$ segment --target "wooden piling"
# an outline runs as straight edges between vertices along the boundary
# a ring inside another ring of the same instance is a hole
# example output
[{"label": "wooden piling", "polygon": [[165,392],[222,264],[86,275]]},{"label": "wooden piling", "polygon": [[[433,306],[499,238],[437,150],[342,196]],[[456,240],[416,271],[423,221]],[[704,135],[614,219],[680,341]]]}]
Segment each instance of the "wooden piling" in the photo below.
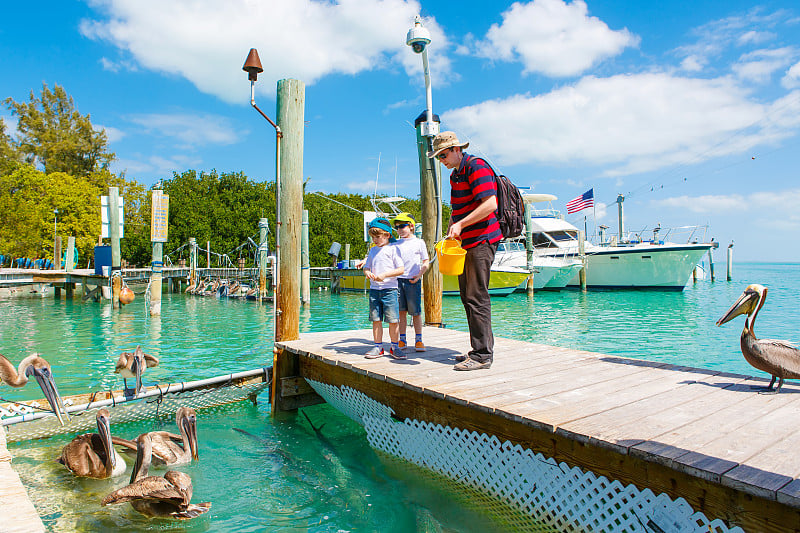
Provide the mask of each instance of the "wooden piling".
[{"label": "wooden piling", "polygon": [[580,287],[582,291],[587,291],[587,272],[586,274],[587,262],[585,252],[585,235],[583,231],[579,230],[578,235],[579,255],[582,263],[582,267],[579,273],[579,277]]},{"label": "wooden piling", "polygon": [[[277,207],[279,215],[277,224],[278,244],[278,292],[274,303],[276,307],[275,342],[299,339],[300,273],[296,266],[301,263],[300,244],[303,198],[303,167],[305,86],[302,81],[293,79],[278,80],[277,93],[277,125],[281,132]],[[271,392],[272,414],[276,415],[285,410],[286,400],[282,393],[284,380],[296,376],[296,356],[284,353],[275,346],[273,363],[273,383]]]},{"label": "wooden piling", "polygon": [[308,210],[303,209],[302,214],[301,251],[301,301],[302,305],[306,306],[310,305],[310,270],[309,247],[309,229]]},{"label": "wooden piling", "polygon": [[210,268],[211,268],[211,260],[210,245],[210,241],[207,241],[207,250],[206,248],[207,256],[207,267]]},{"label": "wooden piling", "polygon": [[163,242],[152,242],[152,255],[150,289],[150,316],[160,316],[161,312],[162,273],[163,263]]},{"label": "wooden piling", "polygon": [[112,282],[112,308],[120,308],[119,298],[122,287],[121,278],[121,263],[119,206],[119,191],[118,187],[109,187],[108,201],[109,199],[109,236],[111,241],[112,261],[111,270],[112,274],[117,273]]},{"label": "wooden piling", "polygon": [[710,274],[710,278],[712,282],[715,281],[715,276],[713,258],[713,247],[708,249],[709,268]]},{"label": "wooden piling", "polygon": [[348,263],[348,267],[349,267],[350,255],[350,251],[351,245],[348,243],[346,243],[345,246],[345,261],[349,262]]},{"label": "wooden piling", "polygon": [[439,165],[434,159],[428,157],[427,153],[431,150],[431,138],[422,134],[422,125],[425,119],[424,112],[415,122],[420,174],[420,181],[423,239],[427,247],[429,256],[431,260],[430,267],[423,277],[423,301],[425,324],[440,325],[442,321],[442,277],[438,269],[438,263],[434,247],[436,242],[441,238],[442,221],[439,217],[441,201],[441,183]]},{"label": "wooden piling", "polygon": [[[61,270],[61,256],[62,240],[60,236],[56,236],[54,242],[54,270]],[[13,258],[12,260],[12,266],[13,264]]]},{"label": "wooden piling", "polygon": [[733,255],[733,247],[734,245],[732,241],[727,248],[727,268],[726,277],[727,281],[732,281],[732,269],[733,261],[732,257]]},{"label": "wooden piling", "polygon": [[196,238],[190,236],[189,240],[190,250],[190,278],[189,285],[196,287],[197,281],[197,245]]},{"label": "wooden piling", "polygon": [[66,253],[65,272],[71,272],[74,270],[75,256],[75,236],[69,236]]},{"label": "wooden piling", "polygon": [[533,263],[534,249],[533,244],[531,215],[532,205],[526,201],[524,209],[525,209],[525,234],[526,250],[527,268],[530,273],[528,278],[526,287],[528,295],[533,295],[534,291],[534,270]]}]

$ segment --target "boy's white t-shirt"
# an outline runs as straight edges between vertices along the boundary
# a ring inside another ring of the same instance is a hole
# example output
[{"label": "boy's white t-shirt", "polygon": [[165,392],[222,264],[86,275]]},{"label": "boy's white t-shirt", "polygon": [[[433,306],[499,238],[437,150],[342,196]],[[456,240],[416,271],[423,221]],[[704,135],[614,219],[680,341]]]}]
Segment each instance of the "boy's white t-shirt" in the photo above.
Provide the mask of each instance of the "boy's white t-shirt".
[{"label": "boy's white t-shirt", "polygon": [[[395,245],[389,244],[382,246],[374,246],[370,249],[363,268],[379,275],[385,272],[396,269],[403,266],[403,261],[400,256],[398,249]],[[398,287],[397,277],[390,277],[382,281],[370,280],[370,289],[385,289]]]},{"label": "boy's white t-shirt", "polygon": [[392,245],[398,248],[399,253],[404,265],[404,274],[398,277],[404,279],[410,279],[418,276],[421,270],[422,262],[429,259],[427,248],[424,241],[412,235],[411,237],[397,240],[398,241]]}]

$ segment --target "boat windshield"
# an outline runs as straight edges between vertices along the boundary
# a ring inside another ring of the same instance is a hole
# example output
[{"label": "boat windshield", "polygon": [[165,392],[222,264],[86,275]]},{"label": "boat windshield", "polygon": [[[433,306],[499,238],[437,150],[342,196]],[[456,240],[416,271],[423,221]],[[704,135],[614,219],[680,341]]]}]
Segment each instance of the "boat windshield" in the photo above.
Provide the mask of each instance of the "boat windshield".
[{"label": "boat windshield", "polygon": [[557,230],[546,233],[542,232],[535,233],[532,235],[534,247],[537,248],[545,248],[550,247],[554,248],[568,244],[577,240],[576,232],[570,231]]},{"label": "boat windshield", "polygon": [[526,250],[524,242],[516,241],[503,241],[498,244],[497,252],[503,252],[524,251]]}]

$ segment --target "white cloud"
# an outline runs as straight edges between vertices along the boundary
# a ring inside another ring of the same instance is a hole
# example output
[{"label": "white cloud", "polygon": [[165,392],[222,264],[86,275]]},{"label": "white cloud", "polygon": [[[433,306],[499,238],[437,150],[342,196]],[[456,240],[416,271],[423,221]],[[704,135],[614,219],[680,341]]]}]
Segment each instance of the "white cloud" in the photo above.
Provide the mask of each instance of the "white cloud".
[{"label": "white cloud", "polygon": [[180,172],[188,168],[199,165],[203,162],[199,157],[175,156],[168,158],[156,155],[151,155],[138,158],[128,158],[118,159],[112,162],[112,171],[117,172],[124,172],[130,177],[135,178],[137,174],[144,173],[150,173],[160,175],[165,178],[171,177],[173,171]]},{"label": "white cloud", "polygon": [[768,81],[774,72],[787,66],[791,63],[792,59],[798,55],[798,51],[790,46],[776,49],[766,49],[758,50],[742,55],[738,63],[733,65],[733,70],[740,78],[756,82],[763,82]]},{"label": "white cloud", "polygon": [[95,124],[92,128],[96,131],[105,131],[106,135],[107,141],[110,144],[114,143],[122,139],[126,136],[126,133],[121,130],[117,128]]},{"label": "white cloud", "polygon": [[[230,102],[247,102],[247,77],[241,69],[250,47],[258,48],[264,69],[257,86],[265,95],[274,96],[277,79],[297,78],[309,85],[330,73],[353,74],[387,65],[393,61],[402,65],[409,74],[415,76],[421,72],[421,61],[405,44],[405,36],[420,8],[416,0],[342,0],[336,3],[318,0],[269,1],[231,0],[222,4],[213,0],[180,1],[142,0],[95,0],[106,15],[98,20],[83,20],[80,32],[90,38],[108,41],[126,52],[143,68],[182,76],[190,81],[200,90]],[[431,48],[440,52],[433,54],[431,67],[440,76],[449,71],[449,61],[444,53],[449,43],[435,20],[425,18],[424,23],[432,35]],[[117,68],[125,62],[106,60],[107,68]]]},{"label": "white cloud", "polygon": [[800,88],[800,61],[789,68],[781,82],[784,87],[789,89]]},{"label": "white cloud", "polygon": [[782,215],[772,217],[773,223],[788,216],[794,228],[800,220],[796,212],[796,206],[800,200],[800,189],[790,189],[781,191],[769,191],[755,192],[746,196],[738,194],[726,195],[681,196],[669,198],[654,202],[658,205],[688,210],[695,213],[737,216],[747,212],[761,213],[768,212],[774,215]]},{"label": "white cloud", "polygon": [[148,133],[154,133],[166,137],[172,137],[180,141],[184,147],[193,148],[210,144],[224,145],[236,143],[239,137],[227,117],[208,114],[184,114],[146,114],[129,116],[128,120],[145,128]]},{"label": "white cloud", "polygon": [[581,0],[576,0],[568,4],[561,0],[534,0],[529,3],[515,2],[503,15],[503,24],[493,24],[487,34],[485,42],[477,43],[477,55],[509,61],[518,60],[524,64],[524,73],[537,72],[554,77],[561,77],[577,75],[604,59],[618,55],[626,47],[638,45],[640,39],[626,29],[614,31],[598,18],[589,16],[586,3]]},{"label": "white cloud", "polygon": [[[748,100],[746,92],[728,78],[707,80],[672,76],[661,72],[603,78],[587,77],[574,84],[537,96],[517,95],[448,111],[442,115],[446,129],[453,129],[476,149],[491,155],[506,165],[532,163],[606,166],[605,175],[612,176],[656,169],[669,165],[695,163],[726,154],[737,153],[756,145],[783,137],[793,125],[782,120],[772,107]],[[782,109],[798,107],[796,96],[781,103]]]},{"label": "white cloud", "polygon": [[690,55],[683,59],[681,63],[681,68],[689,72],[698,72],[702,70],[705,66],[707,62],[705,57],[694,55]]},{"label": "white cloud", "polygon": [[738,37],[737,42],[740,46],[750,44],[760,44],[772,40],[776,38],[776,34],[772,32],[751,30],[744,33]]}]

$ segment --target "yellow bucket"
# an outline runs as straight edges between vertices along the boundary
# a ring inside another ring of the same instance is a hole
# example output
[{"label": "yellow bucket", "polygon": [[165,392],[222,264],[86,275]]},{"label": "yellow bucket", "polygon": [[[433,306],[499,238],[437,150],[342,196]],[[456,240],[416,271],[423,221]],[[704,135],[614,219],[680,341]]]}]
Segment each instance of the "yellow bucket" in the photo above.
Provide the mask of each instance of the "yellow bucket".
[{"label": "yellow bucket", "polygon": [[466,251],[460,245],[460,241],[453,239],[444,239],[435,245],[438,261],[440,273],[444,275],[451,275],[456,276],[463,273]]}]

